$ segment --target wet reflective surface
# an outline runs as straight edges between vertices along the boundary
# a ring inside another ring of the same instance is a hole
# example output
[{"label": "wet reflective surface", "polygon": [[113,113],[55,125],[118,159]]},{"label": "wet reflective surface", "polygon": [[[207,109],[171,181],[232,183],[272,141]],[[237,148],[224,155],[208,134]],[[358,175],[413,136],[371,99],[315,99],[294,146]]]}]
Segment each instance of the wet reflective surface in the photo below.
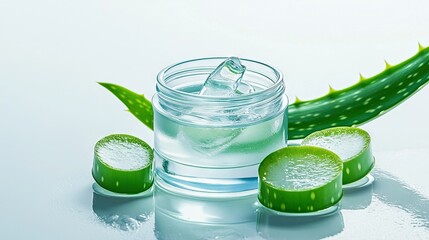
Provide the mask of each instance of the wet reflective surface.
[{"label": "wet reflective surface", "polygon": [[[155,76],[165,65],[191,58],[234,54],[267,62],[284,71],[288,94],[292,100],[295,93],[303,100],[326,94],[329,82],[335,88],[342,88],[357,82],[359,72],[370,77],[383,69],[383,58],[395,65],[417,52],[417,41],[429,46],[429,28],[428,1],[418,0],[406,5],[386,0],[378,1],[274,1],[275,6],[258,1],[235,2],[177,1],[168,3],[141,1],[51,1],[47,0],[35,1],[0,1],[0,163],[0,213],[0,239],[262,239],[429,239],[429,184],[427,172],[429,159],[428,96],[429,90],[427,86],[397,108],[362,127],[371,134],[376,165],[372,173],[373,185],[351,191],[347,190],[340,204],[340,210],[329,215],[311,218],[293,218],[277,215],[258,207],[255,198],[216,199],[188,197],[154,189],[154,194],[137,198],[113,198],[93,194],[91,170],[94,144],[104,136],[115,133],[131,134],[153,144],[152,132],[135,119],[115,97],[98,85],[96,81],[114,82],[152,97],[155,91]],[[239,21],[232,22],[228,16],[238,14]],[[220,17],[207,12],[216,12]]]},{"label": "wet reflective surface", "polygon": [[[97,218],[98,224],[115,231],[120,232],[127,237],[137,237],[142,236],[160,239],[318,239],[325,238],[340,239],[349,237],[358,239],[386,237],[396,239],[404,237],[410,237],[414,239],[425,238],[429,235],[429,199],[390,173],[376,168],[372,173],[374,180],[371,184],[351,189],[346,189],[342,200],[337,209],[318,216],[290,216],[277,213],[267,209],[257,202],[254,194],[238,197],[200,197],[185,195],[177,192],[173,192],[159,184],[155,185],[153,193],[143,197],[129,198],[116,198],[93,194],[92,209]],[[362,227],[369,230],[362,231]]]}]

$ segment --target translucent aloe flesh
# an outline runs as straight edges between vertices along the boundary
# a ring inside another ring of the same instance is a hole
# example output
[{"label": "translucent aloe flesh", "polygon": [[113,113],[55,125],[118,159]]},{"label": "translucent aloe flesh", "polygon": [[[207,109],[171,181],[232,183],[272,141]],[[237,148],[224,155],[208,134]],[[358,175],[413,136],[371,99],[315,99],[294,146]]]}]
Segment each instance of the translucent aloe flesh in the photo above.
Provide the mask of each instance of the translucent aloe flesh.
[{"label": "translucent aloe flesh", "polygon": [[266,157],[259,166],[258,197],[260,202],[265,206],[274,210],[283,212],[296,213],[312,212],[325,209],[339,202],[342,197],[342,174],[343,164],[340,158],[332,152],[322,148],[310,146],[291,146],[276,151]]},{"label": "translucent aloe flesh", "polygon": [[94,159],[92,173],[94,180],[102,187],[110,191],[118,193],[133,194],[139,193],[148,189],[152,186],[153,180],[152,161],[153,163],[153,152],[150,146],[143,141],[133,136],[122,134],[114,134],[105,137],[96,143],[94,150]]},{"label": "translucent aloe flesh", "polygon": [[[289,106],[288,117],[288,131],[289,139],[301,139],[316,131],[336,126],[357,126],[374,119],[382,115],[408,98],[427,84],[429,80],[429,48],[424,48],[419,44],[419,52],[415,55],[407,60],[395,66],[386,63],[386,69],[382,72],[370,78],[361,77],[360,81],[354,85],[341,90],[335,90],[331,88],[329,93],[322,97],[315,99],[306,101],[302,101],[297,98],[297,101]],[[118,85],[107,83],[99,83],[118,97],[128,107],[129,111],[143,123],[151,129],[153,129],[153,115],[151,102],[143,96]]]},{"label": "translucent aloe flesh", "polygon": [[322,147],[331,151],[338,155],[343,162],[343,184],[348,184],[356,181],[366,176],[372,169],[375,163],[371,148],[371,142],[370,135],[365,131],[361,129],[353,127],[336,127],[315,132],[306,137],[303,141],[302,145]]}]

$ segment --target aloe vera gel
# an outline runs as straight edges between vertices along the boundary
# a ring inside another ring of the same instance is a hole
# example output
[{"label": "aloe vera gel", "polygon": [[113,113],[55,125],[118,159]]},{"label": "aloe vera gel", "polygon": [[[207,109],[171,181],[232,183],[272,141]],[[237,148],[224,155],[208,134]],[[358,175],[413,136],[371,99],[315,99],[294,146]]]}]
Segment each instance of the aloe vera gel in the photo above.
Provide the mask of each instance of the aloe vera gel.
[{"label": "aloe vera gel", "polygon": [[154,109],[155,153],[157,180],[173,186],[195,191],[208,192],[237,192],[257,189],[257,169],[262,159],[270,153],[285,146],[287,139],[287,107],[288,101],[284,91],[284,86],[281,73],[273,67],[259,62],[232,57],[230,58],[216,58],[196,59],[176,64],[161,71],[157,78],[157,91],[152,101]]},{"label": "aloe vera gel", "polygon": [[308,146],[292,146],[273,152],[264,159],[259,168],[259,188],[258,199],[264,206],[281,212],[298,213],[313,212],[325,209],[339,202],[343,195],[342,186],[342,173],[343,165],[341,160],[337,155],[330,151],[323,148]]},{"label": "aloe vera gel", "polygon": [[336,154],[340,157],[344,164],[343,173],[343,184],[349,184],[357,181],[363,178],[371,171],[375,164],[374,157],[372,153],[370,135],[365,131],[359,128],[351,127],[335,127],[312,133],[303,140],[302,145],[316,146],[328,149]]}]

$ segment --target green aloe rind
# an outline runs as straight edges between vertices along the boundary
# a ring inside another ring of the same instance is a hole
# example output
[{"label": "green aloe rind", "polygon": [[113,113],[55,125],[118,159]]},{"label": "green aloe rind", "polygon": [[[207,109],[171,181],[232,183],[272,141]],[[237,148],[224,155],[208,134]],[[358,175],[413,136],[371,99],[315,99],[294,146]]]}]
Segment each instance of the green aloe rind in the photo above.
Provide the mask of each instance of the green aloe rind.
[{"label": "green aloe rind", "polygon": [[371,171],[375,164],[374,158],[372,152],[370,135],[365,131],[359,128],[353,127],[335,127],[312,133],[303,140],[302,145],[306,146],[316,146],[325,148],[337,154],[336,148],[348,149],[346,147],[357,143],[348,141],[341,141],[342,138],[350,136],[350,137],[357,136],[361,138],[363,142],[363,144],[359,152],[353,155],[345,158],[340,155],[340,157],[343,162],[343,184],[348,184],[363,178]]},{"label": "green aloe rind", "polygon": [[[328,208],[334,205],[340,201],[343,195],[342,186],[342,172],[343,164],[340,158],[335,154],[328,150],[322,148],[310,146],[293,146],[281,149],[270,154],[263,160],[258,170],[259,177],[258,186],[258,198],[261,204],[271,209],[282,212],[291,213],[303,213],[314,212]],[[308,174],[311,171],[316,174]],[[300,184],[296,187],[294,184]]]},{"label": "green aloe rind", "polygon": [[148,127],[153,130],[154,123],[153,122],[154,117],[152,105],[150,101],[145,98],[143,94],[138,94],[121,86],[115,84],[99,82],[99,84],[106,88],[124,103],[132,114],[144,124]]},{"label": "green aloe rind", "polygon": [[[303,101],[297,98],[295,102],[288,107],[288,138],[292,140],[297,139],[302,139],[312,133],[324,129],[337,126],[358,126],[374,119],[384,114],[407,99],[426,85],[429,81],[429,48],[424,48],[419,43],[419,52],[414,56],[399,64],[392,66],[386,62],[386,69],[382,72],[370,78],[366,78],[361,75],[359,82],[347,88],[340,90],[336,90],[331,87],[328,94],[316,99]],[[153,112],[151,103],[143,96],[118,85],[107,83],[100,83],[121,100],[128,108],[130,112],[151,129],[153,129]]]},{"label": "green aloe rind", "polygon": [[[143,141],[133,136],[122,134],[115,134],[105,137],[96,143],[94,150],[94,158],[92,172],[94,180],[102,187],[112,192],[128,194],[136,194],[144,191],[148,189],[152,186],[154,177],[153,176],[153,151],[149,145]],[[142,151],[147,151],[148,159],[142,159],[140,160],[146,163],[141,167],[136,169],[120,169],[110,166],[99,153],[102,148],[108,143],[112,144],[118,142],[126,144],[131,143],[140,146]]]},{"label": "green aloe rind", "polygon": [[288,114],[289,124],[289,139],[301,139],[314,132],[328,128],[338,126],[357,126],[374,119],[392,109],[411,96],[428,83],[429,79],[429,48],[424,48],[419,44],[419,52],[415,55],[407,60],[397,65],[393,66],[386,62],[386,67],[384,71],[370,78],[366,78],[361,75],[359,82],[352,86],[341,90],[334,90],[331,86],[329,93],[322,97],[313,100],[303,101],[298,98],[295,102],[289,106]]}]

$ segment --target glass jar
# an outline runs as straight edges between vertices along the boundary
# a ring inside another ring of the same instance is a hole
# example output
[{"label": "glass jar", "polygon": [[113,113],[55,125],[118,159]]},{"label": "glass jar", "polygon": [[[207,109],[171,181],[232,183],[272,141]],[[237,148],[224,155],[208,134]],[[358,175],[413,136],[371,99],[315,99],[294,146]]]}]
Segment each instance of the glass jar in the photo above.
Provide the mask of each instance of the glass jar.
[{"label": "glass jar", "polygon": [[282,74],[274,68],[264,63],[246,59],[241,60],[246,69],[242,82],[254,87],[256,91],[252,93],[221,97],[215,96],[198,95],[203,84],[210,73],[226,58],[222,57],[215,57],[190,60],[173,65],[162,70],[157,77],[157,91],[152,100],[154,108],[155,155],[157,182],[178,189],[190,190],[194,192],[234,193],[251,191],[257,189],[257,171],[259,164],[269,153],[286,146],[287,136],[287,110],[288,100],[285,91]]}]

